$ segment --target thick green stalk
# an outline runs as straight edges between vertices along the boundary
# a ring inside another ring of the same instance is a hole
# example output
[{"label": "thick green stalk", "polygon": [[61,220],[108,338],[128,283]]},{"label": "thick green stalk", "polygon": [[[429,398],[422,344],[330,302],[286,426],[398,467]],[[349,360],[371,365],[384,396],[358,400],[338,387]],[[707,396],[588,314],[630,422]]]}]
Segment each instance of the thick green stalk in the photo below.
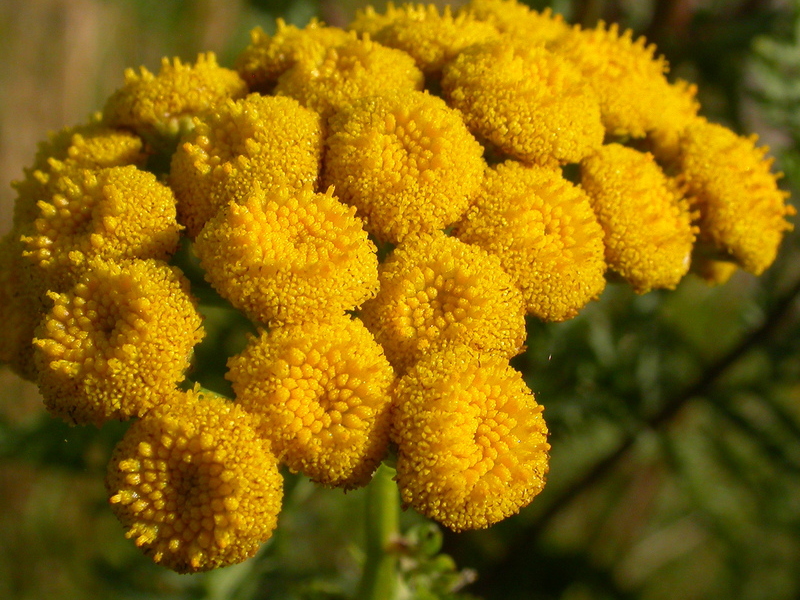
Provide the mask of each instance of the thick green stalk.
[{"label": "thick green stalk", "polygon": [[399,532],[399,496],[396,483],[394,482],[395,470],[382,464],[366,489],[366,538],[365,542],[366,558],[357,597],[360,600],[393,600],[396,594],[397,582],[397,553],[392,550],[392,545]]}]

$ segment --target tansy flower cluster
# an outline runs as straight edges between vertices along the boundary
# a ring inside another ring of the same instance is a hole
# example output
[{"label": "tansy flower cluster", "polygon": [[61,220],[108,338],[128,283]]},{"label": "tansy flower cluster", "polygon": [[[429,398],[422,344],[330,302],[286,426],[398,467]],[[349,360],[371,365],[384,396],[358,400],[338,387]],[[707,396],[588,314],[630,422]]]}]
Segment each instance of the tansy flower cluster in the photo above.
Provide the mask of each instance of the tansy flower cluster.
[{"label": "tansy flower cluster", "polygon": [[[456,531],[486,527],[518,512],[544,487],[549,448],[542,407],[509,360],[524,350],[526,315],[548,322],[568,320],[601,294],[610,275],[641,292],[675,287],[691,269],[710,282],[722,282],[738,267],[758,275],[771,265],[793,211],[757,141],[702,118],[692,84],[667,79],[668,65],[645,40],[602,23],[592,30],[568,26],[558,14],[533,11],[514,0],[474,0],[457,11],[417,5],[362,10],[346,30],[314,21],[302,29],[279,21],[273,36],[258,28],[232,68],[221,67],[210,52],[192,63],[164,59],[158,72],[127,70],[124,84],[89,121],[50,136],[14,188],[18,193],[12,230],[0,242],[0,360],[38,384],[49,412],[73,424],[102,424],[112,419],[133,421],[109,462],[107,484],[111,505],[132,540],[157,562],[183,573],[235,563],[253,555],[276,527],[282,494],[281,465],[324,486],[350,489],[366,485],[383,459],[394,458],[402,503]],[[202,390],[186,377],[204,330],[190,284],[171,260],[180,242],[192,248],[213,290],[252,321],[257,331],[239,354],[227,358],[233,399]]]}]

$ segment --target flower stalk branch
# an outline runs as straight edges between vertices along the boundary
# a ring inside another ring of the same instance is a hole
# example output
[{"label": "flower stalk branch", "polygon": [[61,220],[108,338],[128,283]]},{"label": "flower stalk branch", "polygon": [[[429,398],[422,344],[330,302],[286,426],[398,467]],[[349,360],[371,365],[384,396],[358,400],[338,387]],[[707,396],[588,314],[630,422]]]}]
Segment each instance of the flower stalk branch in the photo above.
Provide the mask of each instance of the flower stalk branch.
[{"label": "flower stalk branch", "polygon": [[397,585],[397,553],[392,550],[393,544],[399,534],[399,498],[397,486],[394,480],[395,470],[382,464],[367,487],[365,528],[366,538],[365,542],[366,558],[357,597],[360,600],[391,600],[395,597]]}]

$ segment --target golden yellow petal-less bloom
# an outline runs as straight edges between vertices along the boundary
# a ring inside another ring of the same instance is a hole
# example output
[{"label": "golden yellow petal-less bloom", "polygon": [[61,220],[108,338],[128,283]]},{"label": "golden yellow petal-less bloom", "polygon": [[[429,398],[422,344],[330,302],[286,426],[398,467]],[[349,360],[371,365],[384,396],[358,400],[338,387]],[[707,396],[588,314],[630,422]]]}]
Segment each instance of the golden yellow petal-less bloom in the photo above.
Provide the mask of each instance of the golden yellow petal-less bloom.
[{"label": "golden yellow petal-less bloom", "polygon": [[197,239],[195,247],[208,280],[220,293],[254,320],[262,323],[303,321],[355,308],[376,293],[378,284],[376,250],[355,214],[355,209],[338,202],[331,188],[324,194],[316,194],[309,188],[298,191],[281,188],[272,192],[266,192],[257,187],[242,204],[232,202],[207,224]]},{"label": "golden yellow petal-less bloom", "polygon": [[178,201],[178,218],[193,239],[206,222],[231,201],[241,202],[249,196],[256,182],[264,189],[284,187],[299,189],[305,185],[317,185],[323,144],[322,123],[318,114],[304,108],[291,98],[263,96],[252,94],[241,100],[223,102],[205,118],[196,122],[194,131],[186,136],[172,158],[170,182]]},{"label": "golden yellow petal-less bloom", "polygon": [[53,183],[68,171],[73,171],[81,168],[94,169],[129,165],[144,166],[146,159],[141,138],[126,130],[114,129],[101,125],[99,112],[87,124],[66,128],[49,136],[48,141],[40,143],[33,165],[25,171],[25,176],[23,180],[12,183],[18,194],[14,209],[14,226],[29,226],[39,215],[37,202],[41,200],[49,201],[55,192]]},{"label": "golden yellow petal-less bloom", "polygon": [[662,113],[647,135],[648,148],[660,162],[671,164],[676,161],[680,151],[680,142],[686,128],[696,120],[700,104],[696,101],[697,86],[679,79],[662,92]]},{"label": "golden yellow petal-less bloom", "polygon": [[541,46],[514,47],[501,41],[473,45],[463,51],[443,69],[442,89],[449,103],[463,112],[465,121],[473,132],[492,143],[501,151],[515,158],[544,165],[579,161],[601,145],[604,133],[597,99],[576,67]]},{"label": "golden yellow petal-less bloom", "polygon": [[380,268],[380,288],[377,296],[363,305],[362,318],[384,348],[392,364],[402,373],[436,346],[447,341],[454,341],[509,358],[519,353],[526,337],[524,316],[525,310],[522,296],[509,275],[502,270],[499,260],[482,249],[437,232],[410,237],[398,246]]},{"label": "golden yellow petal-less bloom", "polygon": [[193,117],[205,113],[227,98],[241,98],[248,93],[247,85],[236,72],[219,66],[214,53],[199,54],[195,64],[184,64],[176,57],[172,61],[163,57],[159,73],[155,75],[142,66],[138,74],[132,69],[125,70],[125,84],[109,97],[104,108],[104,121],[111,126],[130,128],[155,145],[169,147],[169,142],[193,127]]},{"label": "golden yellow petal-less bloom", "polygon": [[634,40],[630,29],[620,34],[616,24],[606,27],[602,21],[598,27],[590,29],[576,27],[550,47],[558,54],[576,65],[585,80],[597,94],[600,102],[603,123],[607,131],[615,135],[628,135],[642,138],[648,131],[678,128],[686,123],[672,123],[676,116],[676,104],[684,108],[691,108],[696,115],[697,106],[691,95],[687,97],[683,88],[670,86],[665,76],[668,67],[664,58],[654,58],[655,46],[647,44],[643,37]]},{"label": "golden yellow petal-less bloom", "polygon": [[163,409],[153,411],[133,424],[116,447],[109,463],[106,484],[112,509],[127,531],[126,535],[156,562],[180,573],[193,573],[242,562],[255,554],[263,542],[270,538],[276,525],[282,498],[282,478],[267,443],[256,435],[250,416],[237,405],[217,395],[196,390],[167,396]]},{"label": "golden yellow petal-less bloom", "polygon": [[552,13],[551,8],[546,8],[542,13],[530,9],[527,5],[515,0],[471,0],[461,10],[493,25],[509,40],[515,45],[528,46],[541,43],[551,43],[569,32],[570,28],[564,21],[562,15]]},{"label": "golden yellow petal-less bloom", "polygon": [[366,228],[379,239],[396,243],[412,232],[428,232],[445,228],[461,216],[478,190],[483,177],[484,163],[482,157],[483,149],[467,129],[456,110],[449,108],[440,98],[417,91],[402,91],[363,98],[331,118],[323,175],[323,182],[334,187],[343,201],[356,207],[366,223]]},{"label": "golden yellow petal-less bloom", "polygon": [[604,235],[585,192],[565,179],[559,170],[546,167],[529,166],[513,161],[507,161],[488,171],[483,187],[474,204],[455,229],[455,235],[466,242],[478,245],[499,257],[502,266],[522,292],[528,313],[546,321],[561,321],[574,317],[585,304],[598,297],[605,287]]},{"label": "golden yellow petal-less bloom", "polygon": [[348,30],[354,31],[360,36],[367,34],[372,37],[385,27],[393,22],[395,19],[404,16],[407,4],[398,9],[392,1],[386,3],[385,11],[382,13],[377,12],[373,6],[369,5],[356,10],[354,19],[348,25]]},{"label": "golden yellow petal-less bloom", "polygon": [[493,25],[477,19],[469,13],[462,13],[454,17],[449,6],[446,6],[441,14],[435,5],[412,5],[408,4],[395,11],[390,21],[373,34],[373,38],[384,45],[404,51],[414,58],[418,67],[427,75],[438,76],[445,62],[454,58],[461,50],[473,44],[499,38],[499,33]]},{"label": "golden yellow petal-less bloom", "polygon": [[0,364],[6,363],[20,376],[30,381],[36,381],[37,372],[34,360],[34,350],[33,343],[34,331],[45,312],[44,299],[38,286],[30,286],[29,275],[25,272],[32,267],[22,255],[23,249],[17,229],[14,229],[0,239],[0,323],[3,323],[3,330],[0,336]]},{"label": "golden yellow petal-less bloom", "polygon": [[50,412],[73,424],[95,423],[99,425],[110,419],[125,419],[142,414],[165,401],[183,379],[194,347],[202,338],[201,318],[189,293],[189,284],[178,268],[153,260],[115,263],[92,259],[88,269],[71,291],[62,294],[49,293],[53,305],[38,329],[34,341],[39,378],[39,389]]},{"label": "golden yellow petal-less bloom", "polygon": [[26,246],[25,255],[36,267],[47,288],[60,292],[73,284],[91,257],[115,260],[134,258],[166,259],[176,251],[181,228],[176,221],[175,199],[169,187],[160,183],[153,174],[130,165],[97,170],[79,169],[68,171],[53,183],[54,195],[49,199],[38,203],[39,213],[33,234],[22,238]]},{"label": "golden yellow petal-less bloom", "polygon": [[756,136],[742,137],[722,126],[698,118],[685,132],[680,145],[679,165],[700,212],[699,225],[700,229],[699,240],[723,255],[731,258],[747,271],[759,275],[773,263],[784,232],[793,228],[785,218],[796,213],[795,208],[785,203],[788,194],[778,188],[776,175],[771,172],[772,159],[764,158],[768,148],[755,146]]},{"label": "golden yellow petal-less bloom", "polygon": [[257,91],[261,93],[269,93],[280,75],[294,64],[298,58],[308,54],[321,58],[327,49],[344,43],[350,38],[345,30],[335,27],[327,27],[314,19],[302,29],[292,25],[287,25],[283,19],[277,19],[275,35],[269,36],[258,26],[250,32],[250,44],[236,59],[236,69],[249,86],[251,91]]},{"label": "golden yellow petal-less bloom", "polygon": [[346,43],[328,49],[322,58],[307,54],[298,58],[292,67],[280,76],[274,91],[276,95],[289,96],[296,99],[304,106],[314,110],[326,117],[359,98],[394,90],[420,90],[423,86],[424,76],[415,64],[414,59],[404,52],[384,46],[368,38],[358,40],[353,32]]},{"label": "golden yellow petal-less bloom", "polygon": [[581,184],[591,199],[592,206],[605,233],[606,258],[609,268],[615,271],[631,284],[638,293],[645,293],[654,288],[674,288],[689,269],[696,230],[691,224],[692,216],[687,202],[676,185],[667,178],[652,156],[618,144],[609,144],[581,163]]},{"label": "golden yellow petal-less bloom", "polygon": [[422,358],[397,384],[392,420],[392,440],[398,445],[397,480],[403,502],[455,531],[484,528],[515,514],[541,491],[548,468],[547,430],[540,407],[519,373],[510,367],[505,359],[493,353],[478,351],[463,345],[449,345]]},{"label": "golden yellow petal-less bloom", "polygon": [[303,473],[318,483],[347,489],[365,485],[388,450],[390,390],[394,380],[394,373],[381,348],[360,321],[343,314],[320,321],[309,321],[301,324],[274,328],[250,339],[248,346],[241,354],[229,360],[228,378],[232,381],[237,401],[257,418],[259,433],[271,441],[273,450],[292,471]]}]

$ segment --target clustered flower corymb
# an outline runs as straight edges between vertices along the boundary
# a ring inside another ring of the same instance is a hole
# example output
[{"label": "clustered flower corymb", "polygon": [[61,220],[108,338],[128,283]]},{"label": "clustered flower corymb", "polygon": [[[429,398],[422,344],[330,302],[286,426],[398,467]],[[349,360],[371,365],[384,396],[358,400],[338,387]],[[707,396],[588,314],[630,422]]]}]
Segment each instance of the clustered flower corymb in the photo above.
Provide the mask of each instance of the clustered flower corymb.
[{"label": "clustered flower corymb", "polygon": [[[124,84],[88,122],[50,136],[19,183],[12,230],[0,242],[0,359],[38,384],[49,412],[73,424],[134,420],[109,461],[107,484],[111,506],[136,544],[155,561],[181,572],[201,571],[245,560],[273,533],[283,493],[279,464],[324,486],[348,489],[366,485],[389,452],[396,453],[397,481],[403,503],[457,531],[487,527],[518,512],[544,487],[549,448],[542,407],[509,360],[524,350],[526,315],[550,322],[568,320],[603,292],[609,272],[641,292],[675,287],[690,270],[717,284],[738,268],[760,275],[773,261],[793,210],[755,138],[741,136],[700,116],[693,85],[666,79],[667,65],[643,39],[602,24],[592,30],[568,26],[559,15],[531,10],[516,0],[473,0],[457,12],[419,5],[364,9],[346,30],[313,21],[303,29],[279,21],[273,36],[257,28],[232,69],[220,66],[211,52],[191,63],[164,59],[159,73],[126,71]],[[170,261],[182,237],[192,247],[212,287],[258,329],[228,365],[234,400],[192,386],[185,376],[204,331],[190,283]]]}]

